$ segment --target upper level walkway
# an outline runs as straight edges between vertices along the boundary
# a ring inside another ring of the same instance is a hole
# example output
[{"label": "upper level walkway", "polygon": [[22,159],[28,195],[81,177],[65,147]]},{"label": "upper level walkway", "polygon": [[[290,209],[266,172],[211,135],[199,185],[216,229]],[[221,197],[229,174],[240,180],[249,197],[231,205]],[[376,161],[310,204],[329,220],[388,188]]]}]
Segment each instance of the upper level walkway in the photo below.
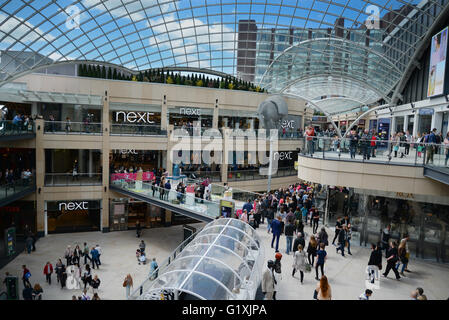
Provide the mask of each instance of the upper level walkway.
[{"label": "upper level walkway", "polygon": [[[298,156],[298,178],[327,185],[334,185],[407,194],[416,194],[439,197],[449,197],[449,188],[444,184],[449,184],[449,171],[447,167],[447,147],[441,144],[413,143],[381,140],[355,143],[351,146],[350,139],[335,139],[321,137],[314,140],[306,141],[305,147]],[[431,175],[433,171],[438,171],[439,176],[438,180]]]},{"label": "upper level walkway", "polygon": [[12,141],[28,139],[32,139],[36,137],[34,124],[35,123],[31,122],[25,126],[22,122],[18,123],[14,123],[10,120],[0,120],[0,141]]},{"label": "upper level walkway", "polygon": [[36,186],[34,177],[29,179],[22,179],[16,180],[10,183],[0,185],[0,207],[5,206],[30,194],[36,191]]}]

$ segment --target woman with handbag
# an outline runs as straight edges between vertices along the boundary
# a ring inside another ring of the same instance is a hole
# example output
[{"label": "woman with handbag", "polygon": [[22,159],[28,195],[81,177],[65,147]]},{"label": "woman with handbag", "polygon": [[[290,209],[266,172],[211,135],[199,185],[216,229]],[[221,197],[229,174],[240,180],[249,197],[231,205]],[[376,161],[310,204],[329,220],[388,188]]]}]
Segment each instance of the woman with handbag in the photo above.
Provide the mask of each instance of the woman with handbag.
[{"label": "woman with handbag", "polygon": [[332,299],[331,286],[329,285],[327,277],[323,275],[319,281],[315,290],[314,295],[314,299],[319,300],[330,300]]},{"label": "woman with handbag", "polygon": [[130,294],[130,290],[132,286],[133,288],[133,280],[130,274],[128,274],[125,278],[123,283],[123,287],[127,288],[126,289],[126,299],[128,299]]},{"label": "woman with handbag", "polygon": [[293,266],[292,277],[294,277],[294,275],[297,270],[300,272],[300,276],[301,284],[303,284],[304,276],[304,272],[306,272],[306,263],[307,265],[306,259],[306,255],[301,244],[299,244],[297,248],[299,249],[294,253],[294,262]]}]

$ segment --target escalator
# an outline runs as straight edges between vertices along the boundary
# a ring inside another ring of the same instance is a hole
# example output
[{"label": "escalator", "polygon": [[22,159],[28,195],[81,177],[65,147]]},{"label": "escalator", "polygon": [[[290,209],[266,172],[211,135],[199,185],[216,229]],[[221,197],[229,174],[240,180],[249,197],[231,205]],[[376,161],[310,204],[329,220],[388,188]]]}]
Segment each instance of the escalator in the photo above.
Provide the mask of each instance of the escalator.
[{"label": "escalator", "polygon": [[209,222],[220,216],[220,206],[219,202],[208,201],[200,198],[195,198],[192,193],[178,194],[174,189],[168,190],[139,181],[127,179],[114,180],[110,185],[110,190],[120,193],[127,196],[159,207],[177,214],[180,214],[200,221]]}]

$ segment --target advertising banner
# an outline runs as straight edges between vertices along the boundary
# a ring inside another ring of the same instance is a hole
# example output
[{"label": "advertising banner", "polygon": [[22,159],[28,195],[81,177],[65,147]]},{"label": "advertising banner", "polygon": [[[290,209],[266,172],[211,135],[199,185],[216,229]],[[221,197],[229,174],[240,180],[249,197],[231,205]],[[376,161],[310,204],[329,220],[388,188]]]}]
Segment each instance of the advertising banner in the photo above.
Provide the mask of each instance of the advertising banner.
[{"label": "advertising banner", "polygon": [[441,31],[437,34],[432,37],[431,49],[430,56],[429,75],[427,97],[432,97],[444,94],[444,90],[446,67],[447,45],[448,27],[447,27]]},{"label": "advertising banner", "polygon": [[[120,180],[122,179],[137,180],[138,173],[115,173],[111,175],[111,181]],[[152,180],[154,175],[153,172],[143,172],[142,175],[142,180],[144,181],[148,181]]]}]

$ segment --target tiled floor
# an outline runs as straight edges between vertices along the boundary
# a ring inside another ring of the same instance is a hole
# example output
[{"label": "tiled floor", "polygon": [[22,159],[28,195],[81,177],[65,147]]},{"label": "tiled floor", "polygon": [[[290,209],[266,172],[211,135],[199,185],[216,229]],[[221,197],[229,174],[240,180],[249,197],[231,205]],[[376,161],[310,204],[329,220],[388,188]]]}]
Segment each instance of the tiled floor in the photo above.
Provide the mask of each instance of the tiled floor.
[{"label": "tiled floor", "polygon": [[[54,264],[57,258],[62,256],[67,245],[81,244],[85,241],[90,245],[99,244],[103,248],[102,265],[99,270],[95,270],[92,274],[97,274],[102,282],[100,286],[99,294],[102,299],[125,299],[125,291],[121,284],[126,274],[130,273],[134,279],[135,289],[144,280],[149,271],[149,265],[138,265],[135,256],[139,241],[135,236],[135,231],[124,231],[105,233],[96,232],[50,235],[38,241],[37,246],[37,251],[30,254],[23,253],[0,271],[0,279],[8,271],[14,275],[21,276],[21,265],[26,263],[32,274],[31,283],[39,282],[42,286],[44,291],[44,299],[67,300],[73,295],[81,295],[81,290],[60,289],[54,275],[52,286],[46,285],[43,269],[45,263],[48,259]],[[425,293],[429,299],[447,299],[449,295],[449,266],[420,260],[416,260],[412,258],[409,267],[413,272],[408,274],[397,282],[391,272],[388,279],[381,278],[380,289],[374,291],[372,298],[376,300],[387,299],[409,299],[410,292],[418,286],[424,288]],[[365,289],[365,270],[370,252],[368,248],[353,245],[352,251],[353,255],[344,257],[335,253],[335,246],[327,246],[328,260],[325,267],[325,273],[329,278],[332,289],[333,298],[339,300],[355,300]],[[299,281],[299,274],[295,274],[295,279],[291,275],[292,255],[285,255],[285,237],[281,236],[280,250],[283,254],[282,263],[282,281],[277,295],[278,299],[289,299],[308,300],[312,298],[316,282],[314,272],[305,274],[305,280],[302,286]],[[145,229],[142,238],[146,242],[149,258],[156,257],[158,262],[162,262],[183,239],[182,225],[166,228]],[[271,249],[271,234],[266,233],[266,224],[257,230],[264,244],[265,256],[265,261],[274,258],[274,249]],[[328,230],[329,236],[333,238],[333,230]],[[306,227],[305,231],[310,234],[310,227]],[[22,290],[22,281],[20,281],[20,290]],[[203,225],[198,223],[196,227]]]}]

